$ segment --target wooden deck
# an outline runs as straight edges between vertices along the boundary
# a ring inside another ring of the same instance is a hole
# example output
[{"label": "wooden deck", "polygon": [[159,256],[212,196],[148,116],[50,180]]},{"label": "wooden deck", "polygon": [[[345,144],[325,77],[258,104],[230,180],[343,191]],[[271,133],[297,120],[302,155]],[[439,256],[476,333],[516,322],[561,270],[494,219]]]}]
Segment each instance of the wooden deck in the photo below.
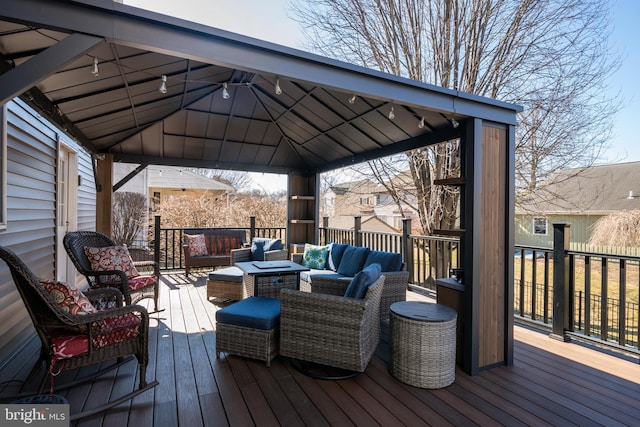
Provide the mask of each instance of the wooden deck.
[{"label": "wooden deck", "polygon": [[[387,371],[387,344],[384,339],[366,372],[351,380],[331,381],[314,380],[298,372],[286,359],[278,357],[268,369],[264,363],[232,356],[215,357],[215,313],[217,306],[205,299],[205,275],[192,275],[194,281],[187,281],[182,273],[163,276],[161,305],[166,311],[152,315],[150,338],[150,362],[147,378],[160,380],[158,387],[104,414],[81,420],[77,426],[242,426],[361,425],[365,426],[422,425],[523,425],[640,426],[640,367],[637,360],[627,360],[578,345],[552,340],[545,334],[517,326],[515,330],[515,362],[513,367],[496,368],[471,377],[458,370],[455,383],[445,389],[428,390],[411,387],[396,380]],[[116,396],[132,390],[137,382],[135,361],[92,382],[62,393],[69,401],[73,412],[99,405],[111,395]],[[0,374],[0,381],[23,380],[37,357],[38,342],[34,340]],[[63,373],[55,382],[61,383],[75,374]],[[11,383],[3,395],[9,393],[17,384]],[[409,293],[409,299],[424,298],[414,293]]]}]

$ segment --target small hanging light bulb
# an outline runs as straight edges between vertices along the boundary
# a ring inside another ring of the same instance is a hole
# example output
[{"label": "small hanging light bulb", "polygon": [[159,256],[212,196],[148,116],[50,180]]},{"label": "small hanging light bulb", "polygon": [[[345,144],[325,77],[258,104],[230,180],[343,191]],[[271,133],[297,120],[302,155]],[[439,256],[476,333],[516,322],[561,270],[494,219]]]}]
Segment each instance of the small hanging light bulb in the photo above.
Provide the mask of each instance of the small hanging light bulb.
[{"label": "small hanging light bulb", "polygon": [[95,56],[93,59],[93,64],[91,69],[91,73],[96,77],[99,75],[98,60],[97,56],[96,58]]},{"label": "small hanging light bulb", "polygon": [[225,100],[230,98],[230,95],[228,91],[228,85],[225,81],[225,83],[223,83],[223,87],[222,96]]},{"label": "small hanging light bulb", "polygon": [[348,101],[350,104],[354,104],[356,100],[356,95],[352,95],[349,99]]},{"label": "small hanging light bulb", "polygon": [[183,175],[183,171],[181,170],[179,170],[179,175],[182,176]]},{"label": "small hanging light bulb", "polygon": [[395,107],[391,106],[388,116],[389,119],[392,120],[395,118],[394,108]]},{"label": "small hanging light bulb", "polygon": [[161,176],[162,176],[162,170],[159,170],[159,171],[158,175]]},{"label": "small hanging light bulb", "polygon": [[420,122],[419,120],[418,128],[422,129],[423,128],[425,127],[425,121],[424,117],[421,117]]},{"label": "small hanging light bulb", "polygon": [[162,94],[166,94],[167,92],[167,88],[166,84],[167,80],[167,76],[166,75],[162,75],[161,79],[162,81],[160,88],[159,86],[159,90]]},{"label": "small hanging light bulb", "polygon": [[282,90],[280,86],[280,80],[278,79],[276,79],[275,90],[275,94],[278,95],[282,94]]},{"label": "small hanging light bulb", "polygon": [[453,117],[451,120],[451,125],[452,123],[453,128],[457,128],[459,126],[459,122],[457,122]]}]

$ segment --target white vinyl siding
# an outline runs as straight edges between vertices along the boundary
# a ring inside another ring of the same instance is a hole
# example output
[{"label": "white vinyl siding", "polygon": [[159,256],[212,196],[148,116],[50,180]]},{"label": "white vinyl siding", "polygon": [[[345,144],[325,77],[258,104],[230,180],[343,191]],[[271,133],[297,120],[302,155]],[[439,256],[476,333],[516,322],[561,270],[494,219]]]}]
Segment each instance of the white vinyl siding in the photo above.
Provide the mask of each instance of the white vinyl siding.
[{"label": "white vinyl siding", "polygon": [[[79,161],[79,174],[83,183],[79,190],[78,217],[79,226],[95,230],[95,187],[88,154],[82,150],[58,129],[50,124],[23,102],[18,99],[7,103],[7,157],[6,196],[7,216],[6,229],[0,231],[0,244],[14,251],[37,276],[43,278],[55,278],[56,258],[56,247],[56,174],[58,135],[68,144],[78,147]],[[33,326],[14,284],[6,264],[0,261],[0,360],[5,360],[32,334]]]}]

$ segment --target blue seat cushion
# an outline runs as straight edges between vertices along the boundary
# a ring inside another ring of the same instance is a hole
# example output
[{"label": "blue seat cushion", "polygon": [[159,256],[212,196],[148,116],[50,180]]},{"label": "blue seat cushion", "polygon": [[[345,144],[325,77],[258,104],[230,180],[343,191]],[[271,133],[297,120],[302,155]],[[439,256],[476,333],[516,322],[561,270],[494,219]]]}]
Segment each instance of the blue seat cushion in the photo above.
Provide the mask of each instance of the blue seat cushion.
[{"label": "blue seat cushion", "polygon": [[280,300],[271,298],[253,296],[225,307],[216,312],[216,321],[225,324],[263,330],[270,330],[279,326],[280,316]]},{"label": "blue seat cushion", "polygon": [[262,238],[256,237],[252,240],[251,251],[251,261],[264,261],[264,252],[274,250],[280,250],[284,248],[280,239]]},{"label": "blue seat cushion", "polygon": [[346,277],[333,272],[329,270],[322,270],[312,269],[308,271],[304,271],[300,272],[300,280],[308,282],[312,282],[313,277],[321,276],[340,279],[344,278],[351,281],[352,277]]},{"label": "blue seat cushion", "polygon": [[370,248],[364,247],[348,246],[345,250],[337,270],[337,273],[346,276],[354,277],[356,273],[362,270],[367,257],[370,251]]},{"label": "blue seat cushion", "polygon": [[389,252],[377,251],[371,251],[368,255],[364,265],[364,267],[375,263],[380,264],[383,272],[391,272],[400,271],[403,263],[401,254]]},{"label": "blue seat cushion", "polygon": [[210,272],[208,276],[209,280],[223,281],[237,283],[242,283],[243,279],[243,271],[237,267],[233,266]]},{"label": "blue seat cushion", "polygon": [[331,243],[329,245],[329,255],[328,253],[325,269],[333,271],[337,271],[338,267],[346,249],[349,245],[345,244]]},{"label": "blue seat cushion", "polygon": [[345,297],[363,299],[365,296],[368,288],[377,281],[381,274],[381,266],[378,264],[372,264],[357,273],[347,288],[344,295]]}]

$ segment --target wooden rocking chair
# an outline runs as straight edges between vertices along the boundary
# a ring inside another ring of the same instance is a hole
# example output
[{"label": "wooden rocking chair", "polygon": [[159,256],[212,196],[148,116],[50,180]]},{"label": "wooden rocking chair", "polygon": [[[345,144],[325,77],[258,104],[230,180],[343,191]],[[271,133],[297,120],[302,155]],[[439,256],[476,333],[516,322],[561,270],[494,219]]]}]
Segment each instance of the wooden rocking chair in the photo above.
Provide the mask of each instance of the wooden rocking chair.
[{"label": "wooden rocking chair", "polygon": [[[96,414],[126,401],[158,385],[158,381],[147,383],[146,378],[146,369],[148,362],[148,339],[149,317],[145,308],[138,305],[124,305],[123,295],[115,288],[104,288],[83,293],[61,282],[39,280],[33,273],[11,250],[0,246],[0,257],[8,265],[15,284],[27,309],[41,342],[40,357],[22,387],[29,384],[44,365],[51,381],[51,394],[54,390],[54,378],[59,372],[114,360],[114,364],[88,377],[58,386],[56,390],[62,390],[95,378],[131,360],[133,355],[137,359],[140,375],[138,389],[98,407],[71,416],[72,420]],[[48,375],[44,375],[37,392],[42,393]]]},{"label": "wooden rocking chair", "polygon": [[[155,312],[160,311],[158,307],[159,277],[159,266],[153,261],[131,262],[135,276],[123,270],[110,267],[95,269],[84,248],[95,248],[96,253],[99,249],[112,248],[117,251],[125,246],[117,246],[114,241],[103,233],[92,231],[75,231],[64,235],[63,244],[68,255],[76,268],[87,280],[92,289],[103,287],[116,287],[123,293],[126,304],[134,304],[144,298],[153,298]],[[94,264],[96,259],[101,254],[95,253],[94,258]],[[108,262],[103,265],[114,265]]]}]

